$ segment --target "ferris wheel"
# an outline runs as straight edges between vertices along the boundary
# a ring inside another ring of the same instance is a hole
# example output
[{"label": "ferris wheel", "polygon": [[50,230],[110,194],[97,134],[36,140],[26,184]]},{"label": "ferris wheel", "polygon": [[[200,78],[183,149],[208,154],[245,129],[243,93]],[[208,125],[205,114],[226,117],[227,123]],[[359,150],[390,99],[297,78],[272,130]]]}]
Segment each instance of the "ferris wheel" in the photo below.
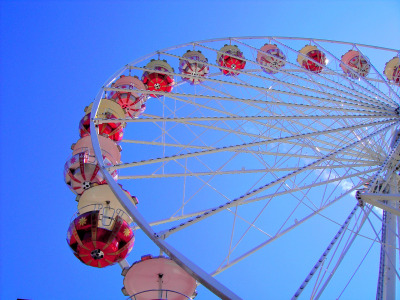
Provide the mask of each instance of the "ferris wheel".
[{"label": "ferris wheel", "polygon": [[[107,80],[93,104],[87,107],[79,126],[80,138],[73,146],[73,152],[64,169],[65,181],[77,196],[78,210],[68,230],[67,240],[74,253],[83,263],[101,268],[118,262],[123,269],[124,283],[123,293],[133,299],[192,299],[199,282],[222,299],[251,299],[238,294],[226,279],[223,284],[215,279],[233,272],[237,278],[263,282],[259,294],[268,299],[268,289],[285,286],[281,299],[301,297],[319,299],[324,292],[337,299],[347,292],[361,272],[362,263],[376,252],[374,270],[376,274],[374,290],[378,299],[395,299],[396,285],[400,280],[396,263],[399,254],[400,150],[400,71],[399,50],[358,44],[317,39],[277,37],[244,37],[215,39],[189,43],[157,51],[126,65]],[[133,240],[143,232],[161,249],[162,256],[146,256],[130,266],[125,258],[142,242]],[[291,260],[298,253],[308,253],[307,258]],[[265,274],[264,278],[253,279],[252,271]],[[298,269],[306,270],[299,278]],[[281,275],[274,267],[281,270],[287,268]]]}]

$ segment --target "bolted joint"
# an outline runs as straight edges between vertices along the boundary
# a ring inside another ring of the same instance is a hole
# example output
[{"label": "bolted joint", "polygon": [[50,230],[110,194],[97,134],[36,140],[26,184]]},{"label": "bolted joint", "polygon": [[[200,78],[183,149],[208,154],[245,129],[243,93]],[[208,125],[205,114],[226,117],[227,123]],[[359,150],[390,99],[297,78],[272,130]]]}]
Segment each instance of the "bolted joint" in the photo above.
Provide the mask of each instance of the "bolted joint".
[{"label": "bolted joint", "polygon": [[358,206],[362,208],[363,206],[364,208],[364,202],[361,198],[361,192],[362,191],[358,190],[355,195],[355,197],[358,202]]},{"label": "bolted joint", "polygon": [[364,200],[363,202],[360,198],[360,200],[358,200],[358,206],[362,208],[364,207]]}]

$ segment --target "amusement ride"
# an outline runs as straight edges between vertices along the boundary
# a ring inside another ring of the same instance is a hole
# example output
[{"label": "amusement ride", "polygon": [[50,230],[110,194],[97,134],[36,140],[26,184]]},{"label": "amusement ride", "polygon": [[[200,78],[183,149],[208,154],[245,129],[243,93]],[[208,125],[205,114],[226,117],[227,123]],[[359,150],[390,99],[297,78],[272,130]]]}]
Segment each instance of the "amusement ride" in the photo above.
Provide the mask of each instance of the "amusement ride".
[{"label": "amusement ride", "polygon": [[[338,299],[357,274],[358,266],[343,288],[328,291],[345,259],[360,240],[379,249],[375,299],[396,299],[396,283],[400,282],[398,266],[400,222],[400,51],[381,47],[318,39],[279,37],[234,37],[192,42],[156,51],[124,66],[107,80],[92,104],[86,107],[79,123],[79,139],[71,146],[72,154],[64,166],[64,181],[76,196],[77,208],[67,232],[67,242],[74,255],[85,265],[101,268],[119,263],[122,269],[122,294],[131,299],[193,299],[200,283],[221,299],[247,299],[245,295],[236,295],[234,286],[223,285],[215,275],[227,272],[255,256],[264,258],[257,264],[271,265],[271,261],[283,258],[260,254],[288,236],[294,237],[300,228],[316,220],[333,228],[332,237],[314,238],[325,243],[300,282],[290,283],[292,298],[324,299],[324,291]],[[135,248],[135,237],[140,232],[146,234],[161,253],[141,253],[141,260],[130,264],[126,258]],[[369,249],[359,254],[357,263],[362,264]],[[266,289],[260,299],[269,299]],[[340,214],[329,214],[336,207]],[[299,249],[308,245],[296,243]]]}]

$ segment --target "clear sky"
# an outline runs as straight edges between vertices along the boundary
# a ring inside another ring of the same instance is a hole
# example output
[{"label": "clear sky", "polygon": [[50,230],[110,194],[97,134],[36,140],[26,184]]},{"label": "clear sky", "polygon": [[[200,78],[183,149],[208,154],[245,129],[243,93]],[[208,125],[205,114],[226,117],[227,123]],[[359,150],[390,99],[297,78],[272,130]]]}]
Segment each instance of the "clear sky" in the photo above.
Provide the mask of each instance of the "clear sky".
[{"label": "clear sky", "polygon": [[[0,62],[1,139],[1,154],[0,299],[123,299],[121,292],[122,280],[119,265],[100,270],[84,266],[74,257],[65,241],[69,221],[76,210],[75,198],[65,185],[62,176],[64,162],[70,154],[70,145],[78,139],[78,123],[83,114],[83,108],[91,102],[107,78],[124,65],[155,50],[191,41],[230,36],[260,36],[269,35],[319,38],[360,43],[400,49],[400,1],[160,1],[1,1],[0,2]],[[223,277],[225,282],[233,282],[239,294],[246,299],[255,299],[255,295],[249,296],[248,282]],[[277,257],[276,263],[287,269],[288,274],[295,272],[288,261],[294,248]],[[142,246],[143,252],[132,252],[129,261],[133,262],[146,253],[158,254],[150,245],[148,251]],[[214,299],[206,290],[197,299]],[[343,299],[361,299],[347,294]],[[374,299],[375,293],[361,298]],[[257,299],[267,299],[263,294]],[[275,299],[279,299],[279,293],[275,293]]]}]

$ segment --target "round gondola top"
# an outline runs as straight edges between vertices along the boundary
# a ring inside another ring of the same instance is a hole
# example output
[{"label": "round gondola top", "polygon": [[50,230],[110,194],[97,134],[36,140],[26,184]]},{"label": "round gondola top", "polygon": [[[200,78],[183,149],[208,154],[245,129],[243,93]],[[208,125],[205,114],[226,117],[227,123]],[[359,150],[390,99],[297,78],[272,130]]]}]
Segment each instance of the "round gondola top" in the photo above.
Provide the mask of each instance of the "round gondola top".
[{"label": "round gondola top", "polygon": [[194,295],[197,286],[194,278],[192,277],[172,260],[164,257],[158,257],[144,256],[142,260],[135,263],[128,269],[124,278],[124,288],[127,294],[131,296],[137,294],[133,299],[140,300],[144,300],[157,299],[159,296],[159,291],[149,291],[152,290],[158,290],[160,289],[174,291],[181,294],[173,293],[168,294],[168,300],[183,300]]},{"label": "round gondola top", "polygon": [[385,67],[384,72],[388,80],[399,86],[400,86],[400,58],[398,57],[394,57],[389,61],[387,62]]},{"label": "round gondola top", "polygon": [[278,72],[283,66],[284,68],[286,58],[284,54],[277,46],[278,45],[270,44],[265,44],[257,53],[257,61],[261,66],[264,72],[268,74],[274,74]]},{"label": "round gondola top", "polygon": [[302,48],[299,52],[297,59],[297,62],[304,68],[312,72],[316,73],[320,73],[325,65],[327,65],[328,62],[324,53],[315,46],[311,45],[306,45],[306,46]]},{"label": "round gondola top", "polygon": [[[167,92],[165,93],[171,92],[173,87],[174,83],[173,75],[167,74],[168,73],[173,73],[174,69],[168,64],[166,60],[152,60],[144,67],[149,70],[144,72],[142,76],[142,80],[145,85],[146,89],[150,91],[161,92]],[[152,94],[149,96],[156,98],[160,97],[160,95]]]},{"label": "round gondola top", "polygon": [[341,67],[345,74],[352,78],[359,78],[359,76],[363,77],[367,76],[370,70],[371,66],[366,57],[362,55],[359,51],[351,50],[350,50],[342,56],[341,60],[342,62]]}]

